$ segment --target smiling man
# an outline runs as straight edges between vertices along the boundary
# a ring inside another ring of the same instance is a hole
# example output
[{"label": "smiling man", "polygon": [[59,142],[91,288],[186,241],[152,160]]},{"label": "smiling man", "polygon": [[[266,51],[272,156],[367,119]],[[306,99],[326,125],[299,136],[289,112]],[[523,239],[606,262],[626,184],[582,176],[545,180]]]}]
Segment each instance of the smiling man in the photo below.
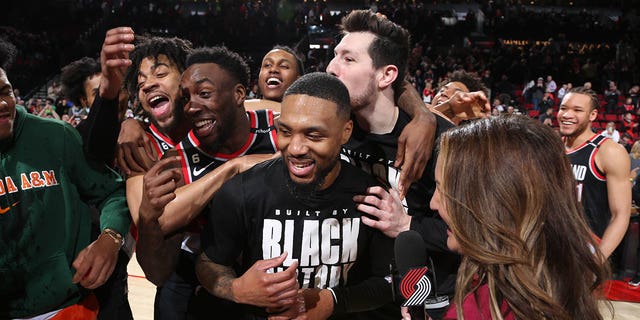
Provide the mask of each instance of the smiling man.
[{"label": "smiling man", "polygon": [[264,99],[281,102],[287,88],[297,79],[304,74],[304,70],[302,62],[291,48],[283,46],[276,46],[264,56],[260,70],[258,84]]},{"label": "smiling man", "polygon": [[[194,260],[200,252],[200,234],[203,226],[196,218],[200,212],[182,218],[185,229],[165,234],[160,222],[167,200],[173,200],[173,191],[180,180],[188,185],[200,179],[229,160],[247,154],[262,154],[271,155],[277,151],[275,127],[273,113],[267,110],[246,112],[243,104],[249,77],[248,65],[238,54],[223,47],[195,49],[186,59],[186,69],[180,79],[181,95],[186,103],[185,110],[191,120],[193,129],[175,148],[179,157],[172,157],[159,161],[145,174],[138,223],[140,233],[137,250],[138,260],[147,278],[159,287],[156,303],[173,306],[160,313],[156,309],[156,319],[183,319],[187,317],[195,319],[209,319],[213,301],[204,291],[196,291],[199,284],[195,275]],[[224,315],[234,311],[225,308],[234,307],[218,303],[215,308]],[[209,187],[215,189],[212,182]]]},{"label": "smiling man", "polygon": [[[351,106],[354,119],[354,133],[342,149],[341,157],[375,177],[385,187],[373,187],[354,199],[359,203],[358,209],[368,214],[362,217],[363,223],[380,230],[387,236],[394,238],[402,231],[416,230],[423,236],[438,279],[437,294],[453,296],[459,259],[457,255],[450,252],[446,246],[446,224],[428,206],[428,200],[435,190],[434,169],[436,157],[432,157],[424,166],[424,173],[421,178],[410,185],[403,201],[397,192],[402,169],[394,165],[399,147],[398,138],[403,130],[409,126],[411,117],[394,103],[395,91],[399,89],[404,78],[410,43],[409,32],[400,26],[367,10],[355,10],[343,18],[341,25],[343,37],[335,49],[335,56],[328,65],[326,71],[341,80],[349,90]],[[435,138],[454,125],[443,117],[436,115]],[[436,319],[446,310],[441,306],[430,310],[430,316]]]},{"label": "smiling man", "polygon": [[601,239],[599,247],[605,257],[609,257],[618,246],[624,237],[629,223],[631,200],[631,186],[628,178],[630,170],[630,162],[628,154],[622,146],[605,137],[595,133],[591,129],[592,122],[597,119],[599,102],[597,95],[593,90],[578,86],[567,93],[562,100],[558,113],[559,129],[564,141],[567,155],[572,165],[577,184],[578,199],[582,202],[586,219],[595,235]]},{"label": "smiling man", "polygon": [[142,40],[130,54],[130,58],[132,62],[131,67],[127,69],[124,81],[131,97],[136,97],[145,112],[149,117],[151,123],[148,128],[148,135],[154,146],[158,158],[166,151],[172,148],[185,137],[192,125],[184,115],[184,102],[181,98],[179,88],[180,77],[185,68],[186,57],[192,50],[190,42],[179,38],[150,37]]},{"label": "smiling man", "polygon": [[[325,73],[311,73],[300,78],[288,89],[283,100],[281,117],[278,123],[278,134],[281,157],[259,164],[225,184],[212,200],[208,214],[208,223],[203,238],[204,251],[197,264],[197,274],[204,287],[216,296],[248,306],[245,311],[247,319],[260,318],[268,315],[294,318],[306,310],[308,319],[397,319],[399,308],[387,305],[392,299],[390,283],[384,278],[389,272],[393,242],[378,231],[361,223],[362,213],[356,210],[353,196],[376,184],[372,177],[340,159],[341,145],[349,139],[353,126],[350,116],[349,95],[345,86],[337,79]],[[237,276],[233,267],[234,261],[243,261]],[[302,288],[303,306],[298,295],[298,285]],[[391,309],[380,310],[385,305]]]},{"label": "smiling man", "polygon": [[304,66],[302,61],[291,47],[276,45],[263,57],[258,76],[258,85],[263,98],[259,99],[250,99],[245,101],[245,108],[248,110],[253,110],[270,109],[279,112],[282,99],[287,88],[297,79],[304,74]]}]

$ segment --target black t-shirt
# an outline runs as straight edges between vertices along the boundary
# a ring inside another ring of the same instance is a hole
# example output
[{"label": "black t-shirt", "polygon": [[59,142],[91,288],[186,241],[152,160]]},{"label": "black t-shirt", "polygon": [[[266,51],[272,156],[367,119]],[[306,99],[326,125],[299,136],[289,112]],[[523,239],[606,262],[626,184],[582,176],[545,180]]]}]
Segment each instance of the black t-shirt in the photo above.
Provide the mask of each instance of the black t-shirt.
[{"label": "black t-shirt", "polygon": [[[356,210],[353,196],[363,194],[367,188],[376,184],[371,176],[345,162],[341,162],[341,170],[335,182],[328,188],[303,197],[294,196],[282,158],[278,158],[257,165],[253,168],[235,177],[225,184],[210,203],[207,223],[202,239],[204,252],[214,263],[231,266],[241,257],[240,275],[257,261],[276,257],[286,250],[288,256],[283,264],[285,268],[293,263],[293,259],[299,260],[298,279],[301,288],[317,287],[334,289],[337,302],[334,308],[334,315],[340,317],[348,313],[366,311],[389,304],[392,300],[391,287],[385,277],[389,275],[389,268],[393,255],[393,240],[385,236],[379,231],[361,223],[361,212]],[[394,320],[400,314],[395,312]]]}]

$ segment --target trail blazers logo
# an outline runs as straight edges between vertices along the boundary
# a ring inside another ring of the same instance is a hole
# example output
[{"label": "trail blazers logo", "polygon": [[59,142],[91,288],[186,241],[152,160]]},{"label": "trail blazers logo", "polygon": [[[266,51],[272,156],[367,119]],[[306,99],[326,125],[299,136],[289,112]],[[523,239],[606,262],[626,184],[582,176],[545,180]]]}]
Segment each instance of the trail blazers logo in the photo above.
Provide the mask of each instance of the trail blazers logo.
[{"label": "trail blazers logo", "polygon": [[402,305],[404,307],[423,305],[431,290],[431,283],[426,274],[428,270],[427,267],[417,268],[409,269],[400,282],[400,291],[402,295],[406,300]]}]

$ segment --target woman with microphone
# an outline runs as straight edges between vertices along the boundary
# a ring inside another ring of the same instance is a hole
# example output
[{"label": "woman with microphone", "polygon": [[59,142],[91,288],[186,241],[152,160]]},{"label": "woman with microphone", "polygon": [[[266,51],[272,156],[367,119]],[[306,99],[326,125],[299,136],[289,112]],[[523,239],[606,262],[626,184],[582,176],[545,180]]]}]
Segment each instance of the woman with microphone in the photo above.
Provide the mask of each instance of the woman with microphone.
[{"label": "woman with microphone", "polygon": [[464,256],[457,276],[455,297],[452,306],[445,315],[445,319],[602,319],[598,306],[598,288],[607,277],[608,269],[585,221],[576,193],[576,184],[561,141],[552,129],[524,116],[502,116],[483,119],[452,129],[441,136],[438,159],[435,172],[437,189],[431,200],[431,208],[437,210],[449,227],[447,245],[452,250]]}]

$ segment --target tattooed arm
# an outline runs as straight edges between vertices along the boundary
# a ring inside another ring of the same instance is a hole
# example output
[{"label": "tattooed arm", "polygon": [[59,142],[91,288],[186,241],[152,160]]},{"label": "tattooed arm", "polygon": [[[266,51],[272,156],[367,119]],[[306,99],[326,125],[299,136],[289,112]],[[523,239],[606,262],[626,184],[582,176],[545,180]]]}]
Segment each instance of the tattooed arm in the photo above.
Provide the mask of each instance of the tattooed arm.
[{"label": "tattooed arm", "polygon": [[200,282],[211,294],[237,303],[248,304],[260,307],[276,308],[285,307],[292,304],[297,296],[298,287],[296,270],[297,262],[293,263],[287,270],[275,273],[268,273],[267,270],[280,266],[288,254],[283,254],[278,257],[266,260],[259,260],[240,277],[236,277],[235,273],[231,267],[214,263],[203,252],[196,263],[196,273]]}]

